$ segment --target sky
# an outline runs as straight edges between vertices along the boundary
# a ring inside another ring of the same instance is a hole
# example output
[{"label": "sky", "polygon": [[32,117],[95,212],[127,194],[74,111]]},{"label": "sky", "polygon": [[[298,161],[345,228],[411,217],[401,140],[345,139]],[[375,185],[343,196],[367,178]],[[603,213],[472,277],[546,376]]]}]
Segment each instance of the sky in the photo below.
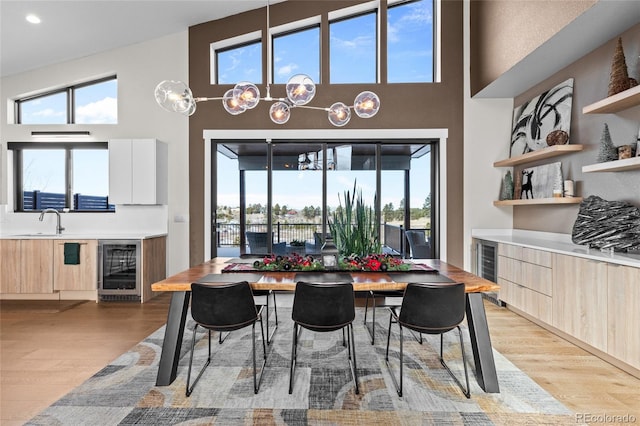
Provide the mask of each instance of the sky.
[{"label": "sky", "polygon": [[[422,0],[388,8],[388,82],[433,82],[433,13],[431,1]],[[330,26],[330,83],[376,83],[376,17],[373,13],[333,22]],[[320,44],[318,27],[314,27],[307,30],[274,38],[273,53],[273,82],[283,84],[294,74],[307,74],[316,82],[320,82]],[[75,92],[75,122],[79,124],[117,124],[117,79],[77,88]],[[222,84],[249,81],[262,84],[262,52],[259,42],[219,53],[217,60],[218,82]],[[105,195],[108,191],[108,156],[98,153],[79,153],[83,158],[77,164],[74,192],[90,195]],[[22,124],[66,124],[66,94],[59,93],[22,103]],[[280,204],[304,206],[314,204],[315,195],[303,188],[318,186],[314,173],[289,172],[274,173],[274,188],[282,188]],[[53,163],[54,156],[49,159],[41,152],[25,163],[30,178],[28,190],[39,189],[50,192],[64,192],[64,174]],[[329,195],[352,189],[356,177],[365,198],[372,199],[375,182],[371,180],[372,173],[350,172],[345,175],[336,172],[336,178],[330,182]],[[387,176],[383,181],[383,205],[390,201],[397,207],[399,200],[397,183],[391,183],[397,180]],[[255,188],[255,200],[260,199],[263,189]],[[420,194],[420,207],[426,195]],[[415,207],[418,199],[410,201]],[[253,187],[247,196],[252,197]]]},{"label": "sky", "polygon": [[[299,210],[307,206],[322,206],[322,173],[318,170],[280,170],[273,172],[273,203]],[[362,191],[363,198],[367,204],[373,206],[376,186],[374,170],[352,171],[333,170],[327,173],[327,198],[329,207],[336,208],[345,191],[353,192],[354,182],[357,182],[357,189]],[[239,207],[239,179],[238,162],[218,154],[218,206]],[[414,183],[411,188],[410,202],[412,207],[421,208],[430,191],[430,156],[426,155],[417,159],[412,159],[410,180]],[[382,204],[393,203],[394,208],[398,208],[403,197],[404,173],[398,170],[383,171],[381,184]],[[266,171],[246,171],[246,205],[258,204],[267,205],[267,186]]]}]

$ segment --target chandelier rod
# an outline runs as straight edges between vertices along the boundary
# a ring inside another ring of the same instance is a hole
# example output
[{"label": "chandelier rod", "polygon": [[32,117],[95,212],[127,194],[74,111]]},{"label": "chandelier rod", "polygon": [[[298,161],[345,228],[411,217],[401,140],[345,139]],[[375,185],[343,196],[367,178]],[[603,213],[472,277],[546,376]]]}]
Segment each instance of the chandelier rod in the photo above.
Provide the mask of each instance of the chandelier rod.
[{"label": "chandelier rod", "polygon": [[267,52],[266,64],[267,66],[266,96],[265,100],[271,100],[270,88],[270,84],[272,79],[272,72],[271,51],[272,45],[271,47],[270,26],[270,0],[267,0],[266,11],[266,25],[265,36]]}]

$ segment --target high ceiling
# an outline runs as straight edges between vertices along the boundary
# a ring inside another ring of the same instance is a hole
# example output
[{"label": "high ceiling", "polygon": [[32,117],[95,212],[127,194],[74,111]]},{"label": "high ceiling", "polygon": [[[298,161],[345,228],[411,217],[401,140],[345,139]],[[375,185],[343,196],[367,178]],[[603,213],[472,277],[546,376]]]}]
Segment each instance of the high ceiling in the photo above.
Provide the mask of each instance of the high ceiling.
[{"label": "high ceiling", "polygon": [[[224,0],[174,1],[142,0],[137,1],[117,0],[84,0],[80,1],[66,0],[61,1],[51,0],[36,1],[24,0],[0,0],[0,73],[2,77],[61,62],[88,56],[96,53],[137,43],[186,30],[189,26],[225,17],[266,6],[266,0]],[[25,19],[28,14],[35,14],[43,21],[39,24],[30,24]],[[284,0],[270,0],[271,5]]]}]

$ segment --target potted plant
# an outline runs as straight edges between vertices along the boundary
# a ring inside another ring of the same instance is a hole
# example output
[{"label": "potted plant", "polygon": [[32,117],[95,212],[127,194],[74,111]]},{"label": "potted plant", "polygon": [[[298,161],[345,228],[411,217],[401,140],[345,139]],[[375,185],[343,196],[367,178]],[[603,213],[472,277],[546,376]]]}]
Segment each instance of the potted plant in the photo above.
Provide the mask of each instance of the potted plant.
[{"label": "potted plant", "polygon": [[334,212],[328,223],[331,234],[341,256],[349,256],[353,255],[364,256],[381,252],[381,245],[379,240],[378,231],[375,214],[373,208],[365,204],[362,195],[362,191],[357,189],[355,180],[353,192],[345,191],[339,206]]}]

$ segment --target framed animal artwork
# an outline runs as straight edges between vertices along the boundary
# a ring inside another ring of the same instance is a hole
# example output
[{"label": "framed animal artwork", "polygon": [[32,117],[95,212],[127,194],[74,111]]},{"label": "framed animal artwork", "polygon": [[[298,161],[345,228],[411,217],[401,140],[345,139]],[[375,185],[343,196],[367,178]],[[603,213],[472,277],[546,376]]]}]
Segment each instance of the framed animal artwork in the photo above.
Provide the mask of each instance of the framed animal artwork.
[{"label": "framed animal artwork", "polygon": [[520,199],[536,199],[549,198],[553,197],[554,190],[562,190],[563,180],[561,166],[561,162],[558,162],[550,164],[526,168],[521,171],[522,179],[521,192]]},{"label": "framed animal artwork", "polygon": [[568,144],[570,127],[573,91],[573,77],[547,91],[514,109],[513,116],[510,150],[510,157],[514,157],[555,145]]}]

